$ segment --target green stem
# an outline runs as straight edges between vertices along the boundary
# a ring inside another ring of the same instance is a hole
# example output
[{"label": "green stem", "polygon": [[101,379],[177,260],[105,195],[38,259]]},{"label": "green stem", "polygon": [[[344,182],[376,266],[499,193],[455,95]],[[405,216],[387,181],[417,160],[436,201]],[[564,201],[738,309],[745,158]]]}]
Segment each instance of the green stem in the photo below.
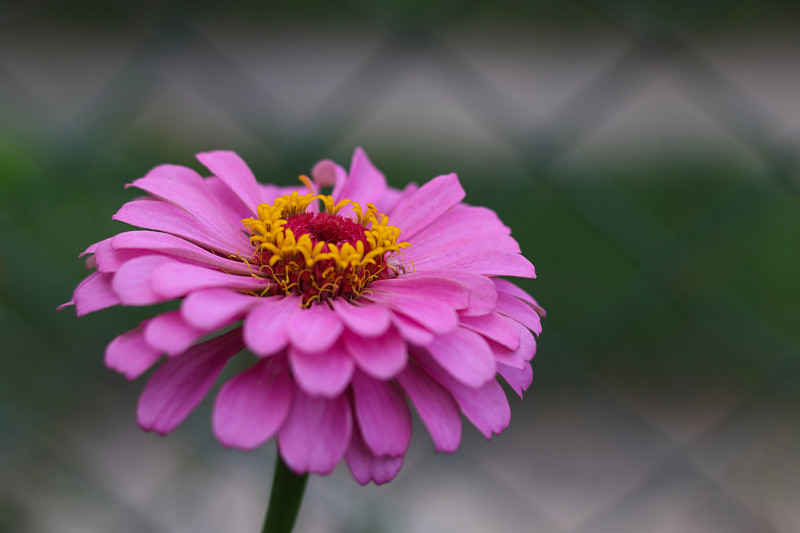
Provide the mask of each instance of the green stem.
[{"label": "green stem", "polygon": [[277,455],[276,465],[269,503],[262,533],[291,533],[299,511],[308,477],[308,474],[296,474],[286,465],[279,452]]}]

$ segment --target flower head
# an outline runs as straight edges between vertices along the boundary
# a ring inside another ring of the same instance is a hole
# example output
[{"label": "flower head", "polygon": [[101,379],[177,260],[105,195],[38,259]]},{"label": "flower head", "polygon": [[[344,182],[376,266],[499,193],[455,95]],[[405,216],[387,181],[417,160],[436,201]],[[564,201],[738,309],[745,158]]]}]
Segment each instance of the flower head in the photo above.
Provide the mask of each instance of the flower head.
[{"label": "flower head", "polygon": [[[488,438],[506,428],[511,416],[506,396],[496,377],[501,376],[520,397],[532,380],[531,363],[543,311],[525,291],[497,276],[535,277],[533,265],[523,257],[510,232],[491,210],[462,203],[465,194],[454,174],[440,176],[423,185],[392,190],[361,149],[356,149],[349,172],[329,160],[318,163],[297,189],[258,184],[248,166],[233,152],[208,152],[197,156],[213,175],[205,178],[185,166],[161,165],[131,184],[149,195],[124,204],[113,218],[144,230],[126,231],[88,247],[87,266],[95,270],[76,288],[72,301],[79,316],[114,305],[141,306],[179,299],[178,309],[157,315],[111,341],[106,350],[105,364],[133,380],[165,357],[150,377],[138,402],[139,426],[165,435],[181,423],[209,392],[227,362],[246,347],[254,355],[251,366],[222,385],[213,404],[212,423],[215,436],[225,446],[250,450],[276,436],[280,454],[293,471],[326,474],[344,457],[356,481],[383,483],[395,478],[409,444],[412,425],[408,399],[429,432],[437,451],[455,451],[461,439],[461,414]],[[321,194],[322,187],[333,187],[330,195]]]}]

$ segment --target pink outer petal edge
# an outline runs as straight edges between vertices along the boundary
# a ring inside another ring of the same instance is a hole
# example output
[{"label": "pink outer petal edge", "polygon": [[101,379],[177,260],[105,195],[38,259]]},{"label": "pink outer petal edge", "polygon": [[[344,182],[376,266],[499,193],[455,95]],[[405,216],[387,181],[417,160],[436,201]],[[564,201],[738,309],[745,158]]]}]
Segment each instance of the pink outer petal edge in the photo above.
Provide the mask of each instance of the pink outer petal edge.
[{"label": "pink outer petal edge", "polygon": [[181,304],[181,313],[186,322],[197,328],[209,331],[221,327],[230,322],[241,317],[250,309],[258,304],[260,299],[254,296],[247,295],[223,288],[216,288],[196,291],[188,295]]},{"label": "pink outer petal edge", "polygon": [[254,214],[257,206],[260,202],[260,192],[254,175],[248,166],[239,155],[231,151],[214,151],[196,154],[197,159],[228,186],[248,209]]},{"label": "pink outer petal edge", "polygon": [[325,305],[314,305],[308,308],[301,308],[288,319],[287,326],[288,337],[293,347],[306,352],[319,353],[329,349],[338,339],[343,329],[343,325],[337,314]]},{"label": "pink outer petal edge", "polygon": [[450,374],[437,365],[424,350],[417,349],[412,353],[413,358],[421,363],[427,371],[452,394],[464,415],[488,440],[493,434],[499,434],[510,424],[510,408],[505,393],[499,383],[494,379],[477,388],[467,386],[453,378]]},{"label": "pink outer petal edge", "polygon": [[391,314],[386,308],[379,304],[375,304],[371,302],[363,301],[356,304],[340,300],[335,300],[332,305],[333,309],[346,327],[346,328],[362,337],[379,337],[385,333],[391,324]]},{"label": "pink outer petal edge", "polygon": [[73,300],[59,307],[58,311],[69,305],[74,303],[77,316],[82,316],[92,312],[116,305],[122,303],[119,297],[112,289],[113,274],[94,272],[82,281],[77,287],[74,292]]},{"label": "pink outer petal edge", "polygon": [[288,466],[296,473],[310,472],[324,475],[330,473],[343,456],[349,445],[353,428],[353,423],[350,404],[345,394],[334,398],[311,397],[299,389],[295,389],[293,401],[288,417],[278,433],[278,444],[279,452]]},{"label": "pink outer petal edge", "polygon": [[447,174],[449,175],[438,176],[418,189],[413,195],[395,207],[392,213],[391,223],[401,229],[401,235],[404,239],[408,239],[434,221],[446,211],[457,204],[465,197],[465,193],[458,180],[456,174]]},{"label": "pink outer petal edge", "polygon": [[140,397],[137,414],[139,424],[145,431],[154,431],[162,435],[168,433],[183,421],[203,399],[214,383],[226,362],[243,347],[240,329],[236,329],[205,342],[192,347],[183,354],[167,360],[153,373]]},{"label": "pink outer petal edge", "polygon": [[259,446],[276,434],[286,419],[291,405],[293,387],[286,363],[283,358],[268,358],[260,361],[250,368],[227,381],[220,390],[217,396],[212,413],[212,425],[215,436],[225,446],[248,450]]},{"label": "pink outer petal edge", "polygon": [[412,426],[410,412],[403,396],[393,383],[386,381],[379,381],[360,372],[355,372],[352,382],[354,409],[360,432],[369,448],[376,456],[397,456],[405,453],[410,443]]},{"label": "pink outer petal edge", "polygon": [[354,362],[341,344],[337,344],[324,352],[316,353],[304,352],[293,347],[289,351],[289,359],[294,378],[298,386],[308,393],[316,396],[335,397],[342,393],[350,382],[355,366]]},{"label": "pink outer petal edge", "polygon": [[249,349],[259,356],[270,356],[277,353],[285,348],[289,341],[286,325],[289,319],[293,314],[302,311],[300,298],[293,296],[281,298],[263,298],[249,312],[245,318],[243,330],[244,341]]},{"label": "pink outer petal edge", "polygon": [[458,448],[461,439],[462,429],[461,418],[459,408],[451,393],[415,364],[410,364],[396,379],[414,406],[417,413],[431,436],[436,451],[453,452]]},{"label": "pink outer petal edge", "polygon": [[345,456],[349,468],[354,478],[360,485],[365,485],[372,481],[379,485],[389,482],[396,477],[403,464],[403,456],[379,456],[374,454],[365,443],[363,438],[356,427],[353,432],[350,444]]},{"label": "pink outer petal edge", "polygon": [[361,370],[378,379],[386,380],[393,377],[405,368],[408,359],[405,341],[395,328],[391,328],[383,336],[376,338],[363,337],[347,332],[343,335],[344,345],[347,351]]},{"label": "pink outer petal edge", "polygon": [[105,362],[106,366],[121,373],[129,380],[137,378],[150,368],[160,357],[161,353],[149,345],[144,338],[144,329],[149,321],[145,321],[136,328],[120,335],[110,342],[105,351]]}]

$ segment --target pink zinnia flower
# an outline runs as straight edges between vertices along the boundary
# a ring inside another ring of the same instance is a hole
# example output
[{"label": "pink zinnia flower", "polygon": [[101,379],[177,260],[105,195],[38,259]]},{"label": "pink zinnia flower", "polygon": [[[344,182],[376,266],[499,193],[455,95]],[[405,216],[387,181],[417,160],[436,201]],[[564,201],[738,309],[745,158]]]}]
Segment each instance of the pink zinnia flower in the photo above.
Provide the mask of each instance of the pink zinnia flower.
[{"label": "pink zinnia flower", "polygon": [[[88,267],[96,269],[75,290],[72,302],[79,316],[114,305],[143,306],[180,298],[179,308],[156,316],[114,339],[106,348],[105,364],[134,380],[166,355],[147,383],[138,403],[138,422],[143,429],[165,435],[179,425],[203,399],[230,358],[246,347],[256,356],[250,368],[228,380],[217,394],[211,419],[216,438],[227,447],[254,449],[275,435],[282,458],[294,472],[329,473],[343,457],[357,482],[385,483],[397,475],[410,440],[412,424],[407,398],[430,433],[436,451],[456,451],[461,438],[461,413],[488,439],[509,425],[510,411],[506,396],[497,379],[498,373],[520,397],[533,378],[530,364],[543,313],[532,297],[500,276],[535,277],[534,268],[492,210],[462,204],[465,194],[455,174],[440,176],[421,187],[392,190],[361,149],[355,151],[349,173],[331,161],[317,163],[301,189],[258,184],[248,166],[233,152],[200,153],[197,158],[214,175],[206,178],[185,166],[161,165],[130,185],[150,194],[124,204],[113,218],[146,230],[127,231],[88,247]],[[319,194],[321,187],[333,186],[331,196]]]}]

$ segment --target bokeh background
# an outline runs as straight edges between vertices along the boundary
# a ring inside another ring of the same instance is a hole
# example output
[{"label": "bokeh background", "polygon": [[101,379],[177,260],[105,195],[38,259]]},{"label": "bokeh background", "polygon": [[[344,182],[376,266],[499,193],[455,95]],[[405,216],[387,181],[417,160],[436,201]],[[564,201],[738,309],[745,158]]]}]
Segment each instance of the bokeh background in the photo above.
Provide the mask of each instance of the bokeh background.
[{"label": "bokeh background", "polygon": [[401,2],[394,5],[357,0],[311,1],[254,8],[228,2],[170,3],[30,1],[0,8],[0,506],[0,530],[12,532],[250,532],[260,528],[273,466],[274,442],[250,454],[223,450],[210,434],[208,401],[167,439],[141,432],[135,424],[136,399],[145,379],[132,383],[102,367],[104,344],[151,313],[150,309],[111,309],[76,320],[73,310],[54,312],[87,273],[77,256],[87,245],[124,229],[110,217],[133,193],[122,186],[165,161],[201,168],[192,155],[210,149],[235,149],[263,181],[289,184],[326,156],[347,165],[354,146],[363,146],[395,187],[455,170],[467,190],[467,201],[495,208],[537,267],[539,280],[521,282],[549,310],[534,367],[534,382],[523,403],[512,397],[512,425],[489,443],[467,425],[459,452],[437,456],[425,432],[416,431],[402,474],[388,486],[360,488],[342,465],[330,477],[312,477],[297,529],[310,532],[446,532],[535,531],[540,533],[793,532],[800,530],[800,282],[800,30],[800,10],[795,2],[674,0],[631,2],[610,0]]}]

